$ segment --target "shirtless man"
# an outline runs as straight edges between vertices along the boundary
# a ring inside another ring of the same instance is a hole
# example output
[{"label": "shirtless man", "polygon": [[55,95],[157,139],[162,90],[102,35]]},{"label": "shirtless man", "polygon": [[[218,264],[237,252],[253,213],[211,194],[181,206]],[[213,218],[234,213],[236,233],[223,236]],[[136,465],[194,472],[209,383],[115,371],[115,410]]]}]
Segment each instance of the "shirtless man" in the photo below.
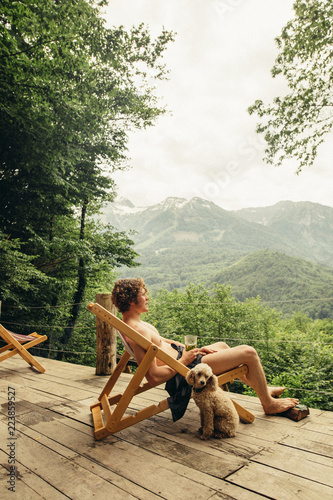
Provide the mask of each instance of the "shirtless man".
[{"label": "shirtless man", "polygon": [[[207,363],[212,369],[215,376],[245,363],[249,370],[247,375],[242,377],[241,381],[252,387],[260,399],[265,414],[281,413],[298,404],[298,399],[288,398],[278,398],[283,392],[285,388],[281,387],[270,388],[267,384],[266,378],[258,355],[255,349],[246,345],[242,345],[231,348],[223,342],[219,342],[200,348],[196,348],[189,351],[184,350],[180,353],[182,344],[162,337],[154,327],[148,323],[141,320],[140,314],[148,312],[148,298],[147,291],[144,281],[140,278],[135,279],[122,279],[117,281],[112,292],[112,301],[122,314],[123,321],[186,366],[195,361],[200,354],[201,362]],[[177,372],[154,357],[154,359],[146,375],[148,382],[154,386],[172,379]],[[136,361],[140,364],[146,351],[130,339],[126,338],[135,355]]]}]

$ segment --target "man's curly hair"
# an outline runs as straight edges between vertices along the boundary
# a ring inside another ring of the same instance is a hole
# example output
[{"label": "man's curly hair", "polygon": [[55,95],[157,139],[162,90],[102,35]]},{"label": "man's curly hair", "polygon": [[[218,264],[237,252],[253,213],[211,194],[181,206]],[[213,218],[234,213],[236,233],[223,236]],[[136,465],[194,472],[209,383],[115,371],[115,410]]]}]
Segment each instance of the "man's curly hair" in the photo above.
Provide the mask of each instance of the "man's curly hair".
[{"label": "man's curly hair", "polygon": [[144,289],[145,292],[147,292],[146,286],[142,278],[135,278],[131,279],[122,279],[118,280],[115,284],[112,292],[111,299],[113,303],[121,313],[127,312],[130,309],[131,303],[137,303],[138,294]]}]

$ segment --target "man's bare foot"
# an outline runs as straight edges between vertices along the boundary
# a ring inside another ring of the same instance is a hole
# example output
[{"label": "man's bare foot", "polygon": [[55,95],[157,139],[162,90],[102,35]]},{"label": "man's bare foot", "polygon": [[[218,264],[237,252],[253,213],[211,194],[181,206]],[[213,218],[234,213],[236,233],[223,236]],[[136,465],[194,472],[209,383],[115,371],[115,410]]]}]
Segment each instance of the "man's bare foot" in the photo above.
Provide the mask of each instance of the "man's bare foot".
[{"label": "man's bare foot", "polygon": [[265,414],[270,415],[278,413],[281,413],[295,406],[299,403],[298,399],[291,398],[287,398],[275,399],[272,396],[270,403],[269,403],[263,407]]},{"label": "man's bare foot", "polygon": [[271,397],[276,398],[277,398],[284,392],[285,388],[286,387],[268,387],[268,390]]}]

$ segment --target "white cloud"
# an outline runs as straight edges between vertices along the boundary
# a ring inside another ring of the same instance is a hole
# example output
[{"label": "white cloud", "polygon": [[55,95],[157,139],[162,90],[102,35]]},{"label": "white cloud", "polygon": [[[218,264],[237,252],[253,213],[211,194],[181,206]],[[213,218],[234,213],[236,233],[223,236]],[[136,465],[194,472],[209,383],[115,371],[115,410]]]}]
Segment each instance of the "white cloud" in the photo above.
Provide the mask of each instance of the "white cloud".
[{"label": "white cloud", "polygon": [[158,203],[168,196],[190,197],[199,196],[209,199],[227,209],[268,205],[287,199],[294,201],[308,200],[333,206],[331,191],[333,173],[330,165],[331,145],[327,144],[322,150],[317,165],[295,176],[296,166],[292,161],[279,169],[263,164],[263,140],[255,133],[256,118],[248,116],[247,109],[258,97],[267,100],[285,91],[285,83],[280,79],[272,79],[270,74],[277,52],[274,39],[292,15],[292,2],[287,0],[136,0],[112,0],[105,15],[112,26],[123,24],[127,29],[142,22],[148,23],[153,35],[158,35],[163,27],[178,32],[176,40],[166,51],[164,59],[170,71],[170,81],[156,84],[157,92],[173,114],[160,117],[155,127],[131,134],[129,143],[130,169],[126,172],[118,172],[114,174],[120,196],[125,196],[138,206]]}]

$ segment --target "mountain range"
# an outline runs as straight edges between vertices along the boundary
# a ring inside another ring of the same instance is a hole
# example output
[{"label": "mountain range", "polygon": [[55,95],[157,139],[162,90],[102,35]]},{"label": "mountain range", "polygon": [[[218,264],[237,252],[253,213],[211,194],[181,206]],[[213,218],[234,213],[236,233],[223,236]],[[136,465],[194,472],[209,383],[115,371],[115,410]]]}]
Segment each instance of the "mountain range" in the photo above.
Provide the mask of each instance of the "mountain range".
[{"label": "mountain range", "polygon": [[[104,223],[109,223],[119,230],[129,232],[134,242],[134,248],[140,256],[137,260],[142,266],[138,269],[120,269],[122,277],[142,275],[151,290],[183,288],[189,283],[203,283],[208,286],[215,282],[231,285],[233,294],[240,300],[260,295],[263,301],[278,304],[286,312],[290,312],[295,305],[315,317],[333,316],[333,301],[322,301],[333,296],[333,208],[315,203],[282,201],[272,206],[228,211],[209,201],[197,197],[190,200],[170,197],[158,204],[145,207],[136,207],[128,200],[122,199],[105,207],[100,217]],[[288,299],[295,302],[286,307]]]}]

